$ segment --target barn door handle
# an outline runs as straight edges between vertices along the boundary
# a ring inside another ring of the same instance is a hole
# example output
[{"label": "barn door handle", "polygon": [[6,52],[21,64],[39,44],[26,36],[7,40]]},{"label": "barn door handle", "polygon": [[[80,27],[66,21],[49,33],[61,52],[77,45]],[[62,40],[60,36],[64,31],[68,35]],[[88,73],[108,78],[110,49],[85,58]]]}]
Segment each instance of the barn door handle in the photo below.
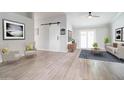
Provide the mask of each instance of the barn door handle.
[{"label": "barn door handle", "polygon": [[59,40],[59,36],[57,36],[57,40]]}]

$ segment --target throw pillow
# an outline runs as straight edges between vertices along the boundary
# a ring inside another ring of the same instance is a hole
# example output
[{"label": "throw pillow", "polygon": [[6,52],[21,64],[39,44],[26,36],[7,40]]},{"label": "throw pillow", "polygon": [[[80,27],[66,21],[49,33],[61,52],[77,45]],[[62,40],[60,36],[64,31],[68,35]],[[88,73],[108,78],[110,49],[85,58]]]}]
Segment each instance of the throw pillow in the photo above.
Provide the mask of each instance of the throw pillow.
[{"label": "throw pillow", "polygon": [[8,48],[3,48],[2,51],[3,54],[7,54],[9,50]]},{"label": "throw pillow", "polygon": [[118,44],[117,43],[113,43],[113,47],[116,48],[118,47]]},{"label": "throw pillow", "polygon": [[33,44],[30,44],[26,46],[26,50],[29,51],[34,49]]},{"label": "throw pillow", "polygon": [[121,45],[124,46],[124,44]]}]

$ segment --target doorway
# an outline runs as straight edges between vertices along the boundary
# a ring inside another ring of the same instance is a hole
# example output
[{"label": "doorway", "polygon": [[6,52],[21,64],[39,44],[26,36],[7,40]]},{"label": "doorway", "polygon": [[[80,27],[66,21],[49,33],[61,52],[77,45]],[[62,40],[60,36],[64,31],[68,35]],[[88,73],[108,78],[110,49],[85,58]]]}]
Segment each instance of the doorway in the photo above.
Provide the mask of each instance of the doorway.
[{"label": "doorway", "polygon": [[49,30],[49,49],[50,51],[54,51],[59,52],[60,50],[60,25],[58,24],[52,24],[54,25],[50,25]]},{"label": "doorway", "polygon": [[36,42],[37,48],[39,50],[44,50],[51,51],[60,52],[60,24],[53,24],[51,25],[45,25],[41,26],[40,31],[38,33],[36,41],[37,40]]},{"label": "doorway", "polygon": [[81,44],[81,48],[93,48],[93,43],[96,41],[95,36],[95,32],[97,31],[93,30],[85,30],[80,32],[81,37],[80,38]]}]

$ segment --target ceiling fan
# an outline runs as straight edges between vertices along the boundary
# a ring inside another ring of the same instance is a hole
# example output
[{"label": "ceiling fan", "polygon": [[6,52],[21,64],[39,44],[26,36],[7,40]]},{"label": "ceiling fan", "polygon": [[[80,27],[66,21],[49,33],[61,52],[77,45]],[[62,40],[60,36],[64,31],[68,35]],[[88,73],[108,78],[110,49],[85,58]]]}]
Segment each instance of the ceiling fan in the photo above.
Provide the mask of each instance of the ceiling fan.
[{"label": "ceiling fan", "polygon": [[101,16],[92,15],[92,12],[89,12],[88,17],[89,18],[94,18],[92,17],[97,18]]}]

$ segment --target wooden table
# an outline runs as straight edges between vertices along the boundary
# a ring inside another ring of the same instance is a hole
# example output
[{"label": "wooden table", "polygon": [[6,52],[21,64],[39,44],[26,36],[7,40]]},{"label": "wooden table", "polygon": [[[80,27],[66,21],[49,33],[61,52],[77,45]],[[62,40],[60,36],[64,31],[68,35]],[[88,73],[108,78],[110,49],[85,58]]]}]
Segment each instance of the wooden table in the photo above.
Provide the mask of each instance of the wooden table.
[{"label": "wooden table", "polygon": [[92,48],[91,51],[92,54],[97,55],[103,55],[103,52],[106,50],[98,48],[97,49],[93,48]]}]

